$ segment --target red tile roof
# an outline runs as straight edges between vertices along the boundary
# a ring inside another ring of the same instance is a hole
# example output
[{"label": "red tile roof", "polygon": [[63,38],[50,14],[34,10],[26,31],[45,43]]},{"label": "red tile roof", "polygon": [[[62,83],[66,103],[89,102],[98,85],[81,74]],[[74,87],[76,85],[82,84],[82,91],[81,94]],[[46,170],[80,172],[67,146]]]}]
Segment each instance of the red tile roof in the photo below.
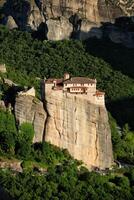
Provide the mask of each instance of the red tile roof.
[{"label": "red tile roof", "polygon": [[86,83],[84,84],[89,83],[96,83],[96,80],[94,79],[92,79],[84,77],[73,77],[68,80],[65,80],[64,83],[67,84],[72,84],[77,83],[82,84]]},{"label": "red tile roof", "polygon": [[94,95],[95,96],[100,96],[105,95],[105,92],[102,92],[100,91],[98,89]]},{"label": "red tile roof", "polygon": [[73,77],[67,80],[62,79],[64,78],[58,79],[51,78],[46,80],[46,84],[52,84],[54,80],[55,81],[56,81],[57,84],[63,84],[61,83],[70,84],[76,84],[74,83],[78,84],[76,83],[81,84],[87,84],[91,83],[89,84],[96,83],[96,79],[92,79],[84,77]]}]

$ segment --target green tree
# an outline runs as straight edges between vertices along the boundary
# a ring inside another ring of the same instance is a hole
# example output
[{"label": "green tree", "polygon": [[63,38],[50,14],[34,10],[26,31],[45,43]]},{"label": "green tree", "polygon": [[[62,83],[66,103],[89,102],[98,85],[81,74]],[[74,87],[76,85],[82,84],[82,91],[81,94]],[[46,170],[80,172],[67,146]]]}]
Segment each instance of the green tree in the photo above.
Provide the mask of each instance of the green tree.
[{"label": "green tree", "polygon": [[6,112],[2,110],[0,110],[0,147],[3,152],[14,154],[16,138],[17,138],[17,131],[16,129],[14,116],[8,112]]},{"label": "green tree", "polygon": [[28,158],[30,155],[31,151],[31,147],[34,135],[34,130],[32,124],[28,123],[24,123],[20,126],[19,130],[18,137],[17,152],[19,155],[25,158]]}]

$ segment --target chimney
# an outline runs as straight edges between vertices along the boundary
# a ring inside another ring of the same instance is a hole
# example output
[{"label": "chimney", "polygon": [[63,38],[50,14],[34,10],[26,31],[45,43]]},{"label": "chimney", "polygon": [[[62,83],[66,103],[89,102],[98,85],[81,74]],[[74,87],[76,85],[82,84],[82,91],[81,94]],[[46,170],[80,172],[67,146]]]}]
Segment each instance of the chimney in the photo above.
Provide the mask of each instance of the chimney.
[{"label": "chimney", "polygon": [[69,79],[70,77],[69,73],[64,73],[64,81]]}]

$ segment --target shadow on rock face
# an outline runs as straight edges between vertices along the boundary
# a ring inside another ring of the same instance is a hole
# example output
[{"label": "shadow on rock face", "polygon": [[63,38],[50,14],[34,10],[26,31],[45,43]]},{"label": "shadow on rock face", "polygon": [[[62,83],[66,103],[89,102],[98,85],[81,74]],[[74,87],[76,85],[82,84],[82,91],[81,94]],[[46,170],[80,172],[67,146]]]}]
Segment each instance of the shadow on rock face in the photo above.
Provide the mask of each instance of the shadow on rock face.
[{"label": "shadow on rock face", "polygon": [[[87,39],[84,42],[86,49],[87,52],[96,57],[101,58],[110,64],[114,70],[117,70],[130,77],[134,78],[134,69],[133,65],[134,61],[134,22],[133,17],[120,17],[122,18],[117,18],[114,23],[105,23],[103,22],[101,27],[99,28],[91,28],[89,32],[81,32],[80,34]],[[100,39],[97,35],[99,36],[99,30],[100,32]],[[88,37],[91,36],[90,38]]]},{"label": "shadow on rock face", "polygon": [[42,22],[39,26],[36,32],[35,30],[32,34],[32,36],[36,39],[42,40],[41,41],[49,39],[47,37],[48,31],[48,27],[46,23]]},{"label": "shadow on rock face", "polygon": [[73,28],[72,34],[71,34],[70,38],[75,39],[79,39],[79,35],[81,30],[81,26],[82,20],[76,13],[69,18],[69,22],[72,24]]},{"label": "shadow on rock face", "polygon": [[[25,29],[27,22],[30,10],[30,4],[29,2],[25,0],[17,1],[11,0],[7,0],[5,4],[3,6],[2,11],[6,18],[9,16],[12,16],[19,28],[19,29],[24,30],[25,30]],[[6,21],[3,20],[5,24],[6,24]]]}]

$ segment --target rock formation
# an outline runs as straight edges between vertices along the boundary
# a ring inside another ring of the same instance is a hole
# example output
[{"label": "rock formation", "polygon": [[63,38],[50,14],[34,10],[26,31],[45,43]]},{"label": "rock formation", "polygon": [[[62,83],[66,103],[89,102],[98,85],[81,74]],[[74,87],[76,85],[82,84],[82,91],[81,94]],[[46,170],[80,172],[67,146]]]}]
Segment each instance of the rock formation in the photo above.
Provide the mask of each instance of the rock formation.
[{"label": "rock formation", "polygon": [[15,21],[12,16],[8,16],[7,18],[7,22],[6,23],[7,27],[11,30],[12,29],[18,28],[18,27]]},{"label": "rock formation", "polygon": [[46,114],[43,107],[43,103],[34,97],[32,96],[19,95],[16,99],[15,109],[15,113],[16,121],[19,123],[17,124],[21,124],[25,122],[29,122],[29,123],[33,124],[34,129],[35,133],[34,142],[37,142],[42,141],[43,134],[44,130],[44,123],[46,118]]},{"label": "rock formation", "polygon": [[49,93],[47,93],[45,102],[44,103],[44,108],[42,102],[38,101],[32,96],[24,96],[19,95],[16,99],[15,109],[15,113],[16,119],[20,124],[24,122],[29,122],[33,124],[35,131],[35,135],[34,142],[42,141],[42,137],[46,141],[47,141],[59,147],[68,149],[68,150],[73,157],[84,162],[88,168],[95,167],[101,168],[103,169],[111,167],[112,163],[112,151],[111,136],[107,113],[105,106],[100,106],[96,105],[85,99],[81,96],[76,95],[72,95],[68,93],[58,93],[58,91],[52,91]]},{"label": "rock formation", "polygon": [[11,160],[5,159],[5,160],[1,158],[0,159],[0,168],[5,169],[5,168],[8,169],[12,170],[16,172],[22,172],[21,161],[17,160]]},{"label": "rock formation", "polygon": [[36,96],[36,92],[33,86],[32,88],[31,88],[26,91],[20,91],[18,94],[18,96],[30,96],[35,97]]},{"label": "rock formation", "polygon": [[47,119],[45,130],[45,140],[50,142],[53,144],[62,148],[66,148],[76,159],[81,160],[89,167],[98,167],[103,169],[111,166],[113,157],[112,158],[112,153],[111,136],[107,113],[105,106],[98,106],[94,104],[91,104],[88,100],[83,98],[78,95],[74,95],[67,93],[61,93],[54,91],[50,92],[52,93],[47,93],[46,97]]},{"label": "rock formation", "polygon": [[0,109],[4,110],[5,111],[6,111],[6,107],[4,101],[2,100],[0,100]]},{"label": "rock formation", "polygon": [[6,73],[7,72],[6,65],[4,64],[0,64],[0,72],[2,73]]},{"label": "rock formation", "polygon": [[32,31],[33,30],[38,30],[41,24],[44,23],[46,28],[44,38],[47,38],[51,40],[60,40],[69,38],[73,36],[74,37],[80,39],[85,39],[89,37],[94,36],[101,37],[103,31],[95,28],[100,27],[101,22],[114,22],[115,18],[123,16],[133,16],[133,1],[122,0],[112,0],[108,1],[100,0],[58,0],[60,1],[54,0],[34,0],[28,1],[24,0],[17,4],[12,0],[5,0],[7,1],[2,0],[0,6],[4,8],[3,11],[4,12],[2,16],[5,15],[2,19],[2,23],[6,24],[10,27],[13,28],[18,26],[20,29]]}]

